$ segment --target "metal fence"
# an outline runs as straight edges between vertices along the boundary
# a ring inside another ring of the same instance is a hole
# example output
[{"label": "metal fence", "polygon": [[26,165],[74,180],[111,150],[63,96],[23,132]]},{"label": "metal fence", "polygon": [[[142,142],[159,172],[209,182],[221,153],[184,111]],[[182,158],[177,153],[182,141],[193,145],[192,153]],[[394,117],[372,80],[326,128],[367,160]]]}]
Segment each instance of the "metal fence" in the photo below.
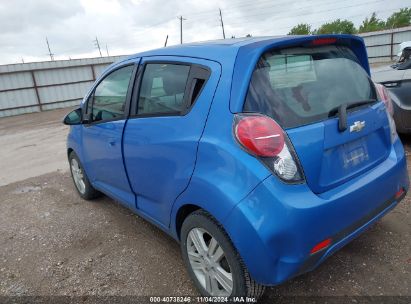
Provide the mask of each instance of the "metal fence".
[{"label": "metal fence", "polygon": [[370,63],[386,62],[394,60],[396,55],[399,51],[399,44],[405,41],[411,41],[411,26],[407,26],[409,27],[398,28],[390,30],[386,30],[382,31],[359,34],[364,40],[367,47],[368,56]]},{"label": "metal fence", "polygon": [[95,80],[108,65],[123,58],[123,56],[113,56],[109,57],[42,62],[6,65],[0,66],[0,117],[9,116],[71,106],[78,105]]}]

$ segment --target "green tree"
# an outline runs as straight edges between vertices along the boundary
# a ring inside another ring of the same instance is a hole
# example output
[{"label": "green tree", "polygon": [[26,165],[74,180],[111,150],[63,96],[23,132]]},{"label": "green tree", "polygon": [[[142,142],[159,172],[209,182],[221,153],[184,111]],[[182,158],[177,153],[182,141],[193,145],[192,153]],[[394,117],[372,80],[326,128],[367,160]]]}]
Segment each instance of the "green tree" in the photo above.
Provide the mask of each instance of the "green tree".
[{"label": "green tree", "polygon": [[375,12],[373,12],[370,18],[367,17],[360,26],[358,32],[361,33],[377,31],[385,29],[385,22],[377,18]]},{"label": "green tree", "polygon": [[354,25],[351,21],[338,19],[330,23],[326,23],[321,26],[321,27],[314,32],[317,34],[355,34],[357,31]]},{"label": "green tree", "polygon": [[387,20],[385,25],[386,29],[396,28],[401,27],[407,26],[411,24],[411,8],[404,8],[397,12],[393,13]]},{"label": "green tree", "polygon": [[293,27],[288,34],[289,35],[307,35],[311,33],[311,27],[309,24],[305,24],[301,23]]}]

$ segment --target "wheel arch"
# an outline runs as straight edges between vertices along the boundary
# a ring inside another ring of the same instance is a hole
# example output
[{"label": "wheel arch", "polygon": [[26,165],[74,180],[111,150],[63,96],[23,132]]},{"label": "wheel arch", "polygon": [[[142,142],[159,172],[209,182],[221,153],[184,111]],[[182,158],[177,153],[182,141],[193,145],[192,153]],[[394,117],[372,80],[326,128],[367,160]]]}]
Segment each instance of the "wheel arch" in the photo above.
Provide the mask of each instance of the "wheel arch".
[{"label": "wheel arch", "polygon": [[75,150],[73,148],[69,147],[67,149],[67,157],[71,156],[69,155]]},{"label": "wheel arch", "polygon": [[[186,200],[188,201],[183,201],[178,204],[179,205],[175,204],[172,213],[172,217],[170,231],[172,236],[178,241],[180,241],[180,234],[182,225],[185,219],[192,213],[198,210],[203,210],[208,213],[220,223],[225,230],[224,220],[231,210],[228,206],[224,208],[221,203],[221,209],[219,210],[212,205],[205,203],[207,201],[201,200]],[[196,203],[190,203],[194,201]]]},{"label": "wheel arch", "polygon": [[178,210],[176,214],[175,223],[175,229],[178,240],[180,240],[181,233],[181,229],[184,221],[190,214],[198,210],[205,210],[202,208],[197,204],[186,204],[181,206]]},{"label": "wheel arch", "polygon": [[209,213],[213,217],[225,228],[225,219],[237,202],[233,199],[232,195],[223,189],[214,185],[214,183],[208,182],[206,180],[198,178],[193,178],[188,188],[177,198],[172,207],[170,223],[170,232],[173,237],[179,241],[180,239],[180,230],[183,222],[188,215],[197,210],[201,209]]}]

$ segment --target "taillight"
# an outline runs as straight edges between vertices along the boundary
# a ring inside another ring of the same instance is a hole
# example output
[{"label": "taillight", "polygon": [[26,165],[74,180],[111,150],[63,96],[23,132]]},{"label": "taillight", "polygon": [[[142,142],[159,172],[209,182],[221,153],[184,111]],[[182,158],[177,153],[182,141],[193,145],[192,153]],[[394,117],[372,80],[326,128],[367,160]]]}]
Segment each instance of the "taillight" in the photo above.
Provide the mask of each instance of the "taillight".
[{"label": "taillight", "polygon": [[282,129],[275,121],[264,116],[243,116],[238,122],[235,130],[238,141],[249,151],[257,156],[268,157],[275,157],[283,150],[284,144],[284,135]]},{"label": "taillight", "polygon": [[394,143],[398,138],[398,134],[397,134],[395,122],[393,118],[394,111],[393,108],[392,100],[386,87],[380,84],[376,83],[375,82],[375,86],[377,90],[379,96],[385,104],[387,116],[389,123],[390,131],[391,143]]},{"label": "taillight", "polygon": [[392,100],[387,89],[384,85],[376,83],[375,82],[375,86],[380,97],[384,103],[389,113],[392,115],[394,114],[393,111],[393,107]]},{"label": "taillight", "polygon": [[396,130],[396,127],[394,119],[390,113],[389,113],[388,109],[386,109],[387,117],[389,122],[390,132],[391,143],[394,143],[398,138],[398,134]]},{"label": "taillight", "polygon": [[301,170],[296,157],[289,140],[282,128],[271,118],[261,114],[248,114],[244,113],[235,115],[234,122],[234,130],[235,136],[240,145],[249,153],[255,156],[261,161],[274,173],[283,180],[289,182],[298,182],[303,180]]}]

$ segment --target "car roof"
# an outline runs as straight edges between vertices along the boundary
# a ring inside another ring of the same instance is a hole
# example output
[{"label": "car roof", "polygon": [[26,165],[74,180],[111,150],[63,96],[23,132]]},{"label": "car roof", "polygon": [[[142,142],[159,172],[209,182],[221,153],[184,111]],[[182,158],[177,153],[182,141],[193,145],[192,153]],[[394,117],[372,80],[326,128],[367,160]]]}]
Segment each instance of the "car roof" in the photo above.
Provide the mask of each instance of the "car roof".
[{"label": "car roof", "polygon": [[[306,36],[294,36],[289,35],[285,36],[250,37],[213,40],[207,41],[183,44],[156,49],[134,54],[125,60],[129,60],[135,58],[153,56],[180,56],[195,57],[217,61],[221,61],[228,56],[236,54],[241,47],[248,46],[254,44],[259,47],[263,47],[277,42],[282,42],[295,39],[296,37],[301,38]],[[306,37],[311,37],[307,35]]]},{"label": "car roof", "polygon": [[252,37],[235,38],[214,40],[176,45],[142,52],[130,56],[126,59],[124,61],[136,59],[141,57],[158,56],[177,56],[194,57],[222,62],[228,59],[236,56],[240,49],[246,49],[251,50],[260,49],[266,49],[269,47],[285,45],[295,42],[303,43],[306,41],[313,40],[319,38],[334,38],[360,42],[363,46],[364,44],[362,37],[344,34],[328,34],[326,35],[292,35],[274,36]]}]

